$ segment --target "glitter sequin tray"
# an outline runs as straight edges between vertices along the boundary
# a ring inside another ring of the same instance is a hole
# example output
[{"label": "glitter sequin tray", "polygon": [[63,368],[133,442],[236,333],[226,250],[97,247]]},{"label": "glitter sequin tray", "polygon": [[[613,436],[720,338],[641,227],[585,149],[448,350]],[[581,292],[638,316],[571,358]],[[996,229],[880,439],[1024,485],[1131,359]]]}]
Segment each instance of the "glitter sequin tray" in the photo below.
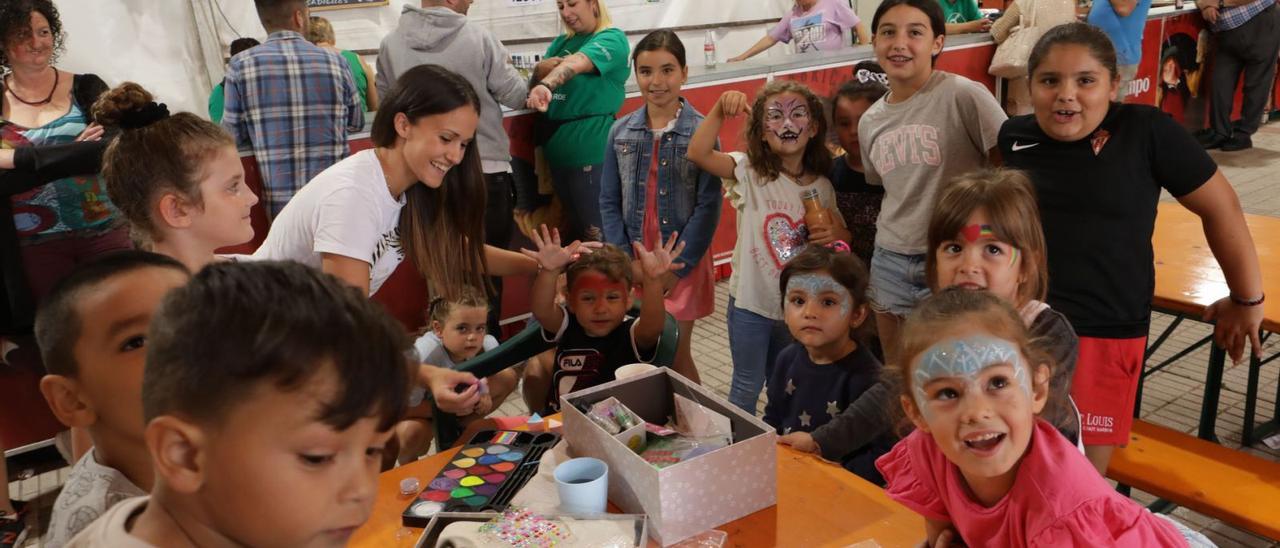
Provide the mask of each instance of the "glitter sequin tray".
[{"label": "glitter sequin tray", "polygon": [[513,497],[537,471],[541,455],[560,440],[559,434],[488,430],[477,433],[415,498],[402,514],[403,525],[411,527],[425,527],[436,513],[444,511],[453,512],[476,512],[505,509]]},{"label": "glitter sequin tray", "polygon": [[[524,548],[597,548],[601,546],[632,546],[638,548],[647,545],[647,518],[642,514],[615,514],[580,516],[568,514],[547,517],[569,530],[569,538],[530,535],[522,539],[506,535],[490,536],[482,531],[486,530],[486,525],[502,520],[503,515],[494,513],[442,512],[432,517],[414,546],[418,548],[440,548],[446,546],[506,546]],[[506,533],[519,533],[517,528]],[[625,532],[625,536],[617,534],[618,530]],[[601,529],[611,531],[601,535]],[[466,524],[459,528],[454,524]]]}]

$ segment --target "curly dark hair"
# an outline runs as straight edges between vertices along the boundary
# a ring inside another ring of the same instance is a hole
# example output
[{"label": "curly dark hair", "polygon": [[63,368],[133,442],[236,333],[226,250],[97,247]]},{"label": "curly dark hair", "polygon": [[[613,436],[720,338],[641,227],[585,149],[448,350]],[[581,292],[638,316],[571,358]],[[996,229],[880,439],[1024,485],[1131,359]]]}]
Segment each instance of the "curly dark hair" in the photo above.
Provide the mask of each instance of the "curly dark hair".
[{"label": "curly dark hair", "polygon": [[4,50],[4,45],[15,34],[29,30],[30,19],[32,12],[38,12],[48,20],[54,39],[53,49],[50,64],[55,62],[60,53],[64,51],[64,37],[59,12],[51,0],[4,0],[0,5],[0,66],[9,67],[9,60],[7,54]]}]

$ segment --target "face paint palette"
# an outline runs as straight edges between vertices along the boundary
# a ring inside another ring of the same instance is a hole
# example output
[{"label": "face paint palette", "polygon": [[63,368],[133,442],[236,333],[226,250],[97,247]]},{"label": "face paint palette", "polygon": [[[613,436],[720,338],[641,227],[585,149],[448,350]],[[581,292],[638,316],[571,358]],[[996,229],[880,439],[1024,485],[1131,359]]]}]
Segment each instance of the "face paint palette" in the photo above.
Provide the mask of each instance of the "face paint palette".
[{"label": "face paint palette", "polygon": [[437,512],[463,512],[500,511],[506,508],[514,496],[537,472],[541,455],[560,440],[559,434],[485,430],[478,433],[454,455],[453,459],[422,490],[402,514],[403,525],[410,527],[425,527]]}]

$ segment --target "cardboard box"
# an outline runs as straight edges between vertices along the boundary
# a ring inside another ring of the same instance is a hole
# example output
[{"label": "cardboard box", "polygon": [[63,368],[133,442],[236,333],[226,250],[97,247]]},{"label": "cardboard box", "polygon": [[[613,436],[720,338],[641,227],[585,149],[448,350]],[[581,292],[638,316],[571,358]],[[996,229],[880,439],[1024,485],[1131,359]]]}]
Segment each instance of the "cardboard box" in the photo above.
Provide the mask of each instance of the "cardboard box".
[{"label": "cardboard box", "polygon": [[[776,504],[776,434],[768,425],[667,368],[661,368],[637,376],[564,395],[561,399],[564,422],[563,438],[568,442],[571,455],[597,457],[609,465],[609,500],[627,512],[648,514],[649,534],[655,541],[666,546]],[[580,403],[591,404],[613,396],[646,421],[663,425],[674,412],[673,394],[680,394],[730,418],[735,442],[730,445],[659,470],[591,421],[574,406]]]}]

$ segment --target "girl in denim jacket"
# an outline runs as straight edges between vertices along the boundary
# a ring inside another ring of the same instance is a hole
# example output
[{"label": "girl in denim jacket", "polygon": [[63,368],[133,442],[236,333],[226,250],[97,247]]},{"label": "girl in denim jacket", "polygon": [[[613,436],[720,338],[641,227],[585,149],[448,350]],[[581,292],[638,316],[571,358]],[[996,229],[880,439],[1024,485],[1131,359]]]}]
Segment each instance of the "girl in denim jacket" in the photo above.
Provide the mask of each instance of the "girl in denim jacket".
[{"label": "girl in denim jacket", "polygon": [[714,279],[709,248],[720,217],[721,181],[685,158],[689,142],[703,116],[679,94],[687,75],[684,46],[676,34],[666,29],[652,32],[637,44],[632,57],[637,84],[646,103],[637,110],[617,120],[609,133],[602,175],[600,203],[605,241],[630,251],[632,241],[650,248],[677,234],[686,246],[678,259],[683,267],[667,274],[666,308],[678,322],[680,335],[673,369],[696,382],[700,380],[691,354],[691,337],[694,321],[712,314],[715,301]]}]

